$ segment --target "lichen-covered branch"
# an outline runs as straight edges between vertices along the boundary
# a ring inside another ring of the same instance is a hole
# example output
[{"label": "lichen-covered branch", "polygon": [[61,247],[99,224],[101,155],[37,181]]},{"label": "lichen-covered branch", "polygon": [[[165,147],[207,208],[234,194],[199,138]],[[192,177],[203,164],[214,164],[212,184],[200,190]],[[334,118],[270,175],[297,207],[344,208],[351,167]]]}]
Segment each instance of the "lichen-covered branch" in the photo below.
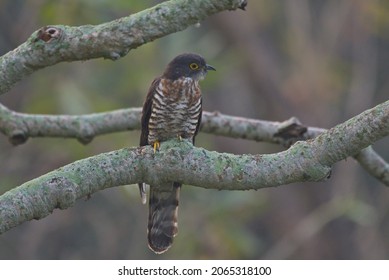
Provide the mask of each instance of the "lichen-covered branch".
[{"label": "lichen-covered branch", "polygon": [[[24,143],[30,137],[50,137],[75,138],[84,144],[88,143],[95,137],[102,134],[130,130],[136,130],[140,128],[140,122],[141,108],[136,108],[117,110],[108,112],[82,115],[41,115],[20,113],[12,111],[0,104],[0,131],[8,137],[11,143],[15,145]],[[314,138],[327,130],[314,127],[305,127],[294,117],[282,122],[275,122],[238,117],[222,114],[218,112],[204,112],[202,120],[201,132],[230,137],[280,144],[286,147],[299,140],[305,140]],[[372,148],[367,148],[359,152],[354,158],[371,174],[389,187],[389,164],[382,159]],[[388,110],[388,102],[383,105]]]},{"label": "lichen-covered branch", "polygon": [[17,225],[32,219],[39,219],[48,215],[56,208],[64,209],[73,205],[77,199],[87,196],[101,189],[140,182],[146,182],[152,185],[161,180],[174,181],[201,187],[231,190],[242,190],[257,189],[282,185],[294,182],[311,181],[319,181],[328,178],[333,164],[349,156],[355,155],[361,150],[378,140],[389,135],[389,100],[321,134],[314,139],[306,141],[299,141],[287,150],[280,153],[261,155],[237,155],[208,151],[204,149],[195,147],[188,141],[173,140],[162,143],[160,151],[154,154],[152,147],[129,148],[102,154],[75,162],[26,183],[9,191],[0,197],[0,234]]},{"label": "lichen-covered branch", "polygon": [[[29,137],[49,137],[76,138],[82,143],[86,144],[93,140],[94,137],[104,134],[123,131],[140,129],[141,108],[133,108],[117,110],[107,112],[79,115],[52,115],[30,114],[15,112],[0,104],[0,132],[7,136],[12,144],[17,145],[22,144],[27,141]],[[201,131],[207,133],[229,137],[274,143],[283,145],[287,147],[298,140],[304,140],[316,137],[325,129],[307,128],[301,125],[295,117],[283,122],[275,122],[238,117],[222,114],[218,112],[203,112]]]},{"label": "lichen-covered branch", "polygon": [[381,182],[387,186],[389,186],[389,163],[387,162],[370,147],[367,147],[360,152],[356,155],[354,157],[369,174],[381,181]]},{"label": "lichen-covered branch", "polygon": [[80,115],[56,115],[26,114],[13,111],[0,104],[0,131],[7,136],[12,144],[17,145],[25,143],[29,137],[50,137],[73,138],[78,139],[81,143],[86,144],[93,140],[94,136],[115,132],[138,129],[140,128],[140,122],[141,108],[137,108],[118,110],[103,113],[99,113]]},{"label": "lichen-covered branch", "polygon": [[126,55],[129,51],[149,42],[175,32],[181,31],[194,24],[203,20],[209,16],[227,10],[244,9],[247,0],[173,0],[164,2],[154,7],[126,17],[98,25],[87,25],[75,27],[62,25],[46,26],[34,32],[27,41],[15,49],[0,57],[0,94],[7,92],[17,81],[39,69],[65,61],[71,61],[86,60],[96,58],[106,58],[115,60]]}]

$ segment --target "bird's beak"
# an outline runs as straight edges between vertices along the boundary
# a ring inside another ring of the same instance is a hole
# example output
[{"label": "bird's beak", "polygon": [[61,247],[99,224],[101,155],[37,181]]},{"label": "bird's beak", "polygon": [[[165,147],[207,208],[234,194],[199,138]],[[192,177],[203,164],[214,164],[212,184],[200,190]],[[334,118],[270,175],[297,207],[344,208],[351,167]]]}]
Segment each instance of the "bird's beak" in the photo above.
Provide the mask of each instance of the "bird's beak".
[{"label": "bird's beak", "polygon": [[205,69],[208,71],[209,70],[217,71],[216,70],[213,66],[206,64],[206,65]]}]

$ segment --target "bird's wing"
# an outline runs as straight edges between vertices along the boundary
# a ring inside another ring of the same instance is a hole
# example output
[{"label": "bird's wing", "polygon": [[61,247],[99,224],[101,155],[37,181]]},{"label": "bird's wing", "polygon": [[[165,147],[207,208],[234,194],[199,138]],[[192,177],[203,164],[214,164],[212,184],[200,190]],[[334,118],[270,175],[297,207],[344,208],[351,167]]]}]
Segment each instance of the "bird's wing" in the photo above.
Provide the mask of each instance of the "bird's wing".
[{"label": "bird's wing", "polygon": [[[156,91],[156,87],[157,87],[160,81],[160,78],[155,78],[150,87],[142,110],[141,125],[140,146],[144,146],[149,144],[148,141],[149,128],[148,127],[149,121],[151,114],[153,99],[153,97]],[[146,204],[147,199],[146,190],[146,185],[143,183],[138,183],[139,187],[142,204]]]},{"label": "bird's wing", "polygon": [[192,143],[193,141],[193,146],[195,143],[195,138],[197,134],[199,131],[201,123],[202,117],[202,99],[200,96],[200,110],[198,118],[198,120],[195,132],[193,138]]},{"label": "bird's wing", "polygon": [[140,146],[144,146],[149,144],[148,141],[148,137],[149,131],[148,127],[149,121],[151,114],[152,105],[153,101],[153,97],[156,91],[156,89],[160,81],[160,80],[159,76],[158,78],[154,79],[149,89],[145,102],[143,106],[141,122],[141,131],[140,142]]}]

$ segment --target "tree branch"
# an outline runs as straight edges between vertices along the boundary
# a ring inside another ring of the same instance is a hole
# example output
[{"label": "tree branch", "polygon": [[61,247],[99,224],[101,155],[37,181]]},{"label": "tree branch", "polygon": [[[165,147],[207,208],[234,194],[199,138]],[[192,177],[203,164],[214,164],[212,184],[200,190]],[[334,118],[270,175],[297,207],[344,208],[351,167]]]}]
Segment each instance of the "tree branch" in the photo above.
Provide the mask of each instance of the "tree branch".
[{"label": "tree branch", "polygon": [[[93,140],[96,136],[108,133],[140,129],[140,124],[141,108],[136,108],[117,110],[108,112],[82,115],[43,115],[19,113],[12,111],[0,104],[0,131],[7,136],[12,144],[16,145],[24,143],[30,137],[50,137],[73,138],[78,139],[81,143],[86,144]],[[280,144],[287,147],[299,140],[306,140],[314,138],[326,131],[325,129],[313,127],[306,127],[300,124],[297,118],[293,117],[283,122],[275,122],[237,117],[222,114],[218,112],[203,112],[201,132],[228,137],[245,139]],[[382,159],[372,148],[367,148],[358,153],[355,158],[372,176],[377,178],[387,186],[389,186],[389,164]]]},{"label": "tree branch", "polygon": [[27,41],[15,49],[0,57],[0,94],[7,92],[13,85],[24,77],[39,69],[65,61],[74,61],[98,58],[118,59],[126,55],[129,51],[149,42],[175,32],[181,31],[194,24],[203,20],[209,16],[225,10],[235,10],[239,8],[244,9],[247,0],[175,0],[165,2],[144,11],[106,23],[98,25],[87,25],[75,27],[60,25],[43,27],[39,30],[34,32]]},{"label": "tree branch", "polygon": [[80,115],[56,115],[28,114],[15,112],[0,104],[0,131],[7,136],[13,145],[17,145],[25,143],[29,137],[50,137],[75,138],[84,144],[91,142],[95,136],[115,132],[130,130],[140,129],[140,124],[141,108],[125,109],[112,111],[103,113],[99,113]]},{"label": "tree branch", "polygon": [[333,164],[349,156],[355,155],[361,150],[378,140],[389,135],[389,100],[323,133],[311,140],[297,142],[287,150],[280,153],[261,155],[235,155],[208,151],[204,149],[195,147],[186,141],[173,140],[162,143],[160,151],[154,155],[153,149],[148,146],[137,148],[124,149],[95,156],[72,163],[24,184],[7,192],[0,197],[0,234],[17,225],[32,219],[39,219],[48,215],[56,208],[64,209],[73,205],[77,199],[87,196],[99,190],[111,187],[142,182],[152,184],[162,180],[175,181],[200,187],[230,190],[242,190],[257,189],[282,185],[294,182],[311,181],[319,181],[328,178]]}]

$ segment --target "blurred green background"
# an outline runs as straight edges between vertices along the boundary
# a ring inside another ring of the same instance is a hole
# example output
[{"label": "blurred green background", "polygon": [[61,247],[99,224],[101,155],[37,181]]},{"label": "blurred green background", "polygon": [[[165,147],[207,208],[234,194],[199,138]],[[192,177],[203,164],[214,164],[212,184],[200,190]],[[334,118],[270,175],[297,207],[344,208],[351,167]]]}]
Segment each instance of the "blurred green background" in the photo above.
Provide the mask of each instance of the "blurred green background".
[{"label": "blurred green background", "polygon": [[[83,62],[63,63],[39,71],[20,82],[9,92],[0,97],[0,102],[15,111],[44,114],[81,114],[141,106],[153,78],[161,73],[168,62],[180,52],[194,52],[202,54],[218,70],[202,82],[204,109],[238,116],[280,121],[296,115],[305,125],[329,128],[387,99],[389,95],[389,1],[339,0],[317,1],[299,0],[281,1],[251,0],[246,11],[224,12],[203,21],[200,27],[193,27],[132,50],[126,57],[115,62],[101,59]],[[209,190],[188,186],[183,187],[179,212],[179,233],[170,251],[158,257],[148,249],[146,238],[147,206],[141,205],[136,185],[108,189],[95,194],[87,201],[79,200],[74,207],[63,211],[57,210],[42,220],[29,222],[0,235],[0,259],[11,259],[265,259],[385,259],[389,257],[389,190],[366,172],[351,158],[334,166],[331,179],[324,183],[303,183],[255,191],[238,192]],[[98,0],[36,0],[24,1],[0,0],[0,56],[6,53],[25,41],[32,32],[45,25],[60,24],[74,25],[97,24],[138,12],[161,1]],[[13,147],[4,136],[0,135],[0,193],[71,162],[100,153],[138,144],[139,131],[101,135],[85,146],[72,139],[35,138],[20,146]],[[210,150],[234,153],[272,153],[283,149],[276,145],[224,138],[200,133],[195,144]],[[389,161],[388,137],[375,144],[374,148]]]}]

